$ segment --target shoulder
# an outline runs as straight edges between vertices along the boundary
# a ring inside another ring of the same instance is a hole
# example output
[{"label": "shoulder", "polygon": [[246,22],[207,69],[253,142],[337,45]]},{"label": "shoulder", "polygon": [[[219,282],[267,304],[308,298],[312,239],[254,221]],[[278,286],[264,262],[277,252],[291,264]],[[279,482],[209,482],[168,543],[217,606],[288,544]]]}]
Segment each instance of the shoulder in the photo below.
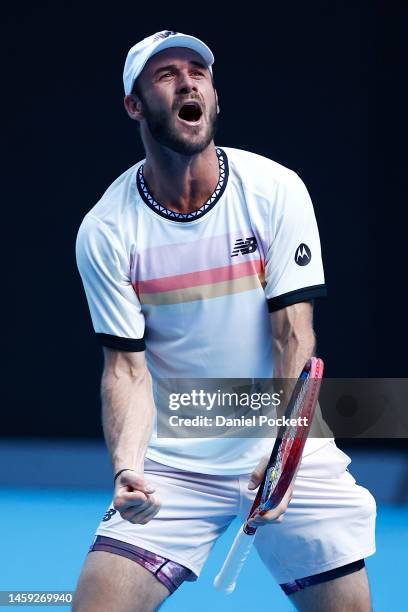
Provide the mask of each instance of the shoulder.
[{"label": "shoulder", "polygon": [[268,219],[268,224],[276,225],[282,217],[289,217],[294,218],[298,215],[310,215],[313,207],[306,187],[297,173],[279,163],[261,155],[238,149],[221,147],[225,152],[228,158],[230,167],[230,175],[237,183],[244,194],[247,204],[253,215],[257,215]]},{"label": "shoulder", "polygon": [[280,186],[290,188],[299,184],[303,184],[300,178],[294,171],[271,159],[255,153],[239,149],[227,147],[220,147],[226,154],[229,162],[230,172],[236,175],[246,187],[262,194],[269,194],[271,189],[275,189]]},{"label": "shoulder", "polygon": [[98,220],[113,230],[118,225],[126,223],[127,217],[135,211],[135,204],[138,200],[137,196],[136,179],[136,174],[139,167],[144,161],[140,161],[125,171],[115,180],[109,186],[98,201],[88,212],[84,219],[86,225],[91,225]]},{"label": "shoulder", "polygon": [[142,162],[138,162],[120,175],[106,190],[98,201],[87,213],[83,218],[78,230],[76,244],[76,252],[93,252],[109,250],[126,240],[128,228],[132,226],[132,220],[136,214],[138,202],[136,184],[136,172]]}]

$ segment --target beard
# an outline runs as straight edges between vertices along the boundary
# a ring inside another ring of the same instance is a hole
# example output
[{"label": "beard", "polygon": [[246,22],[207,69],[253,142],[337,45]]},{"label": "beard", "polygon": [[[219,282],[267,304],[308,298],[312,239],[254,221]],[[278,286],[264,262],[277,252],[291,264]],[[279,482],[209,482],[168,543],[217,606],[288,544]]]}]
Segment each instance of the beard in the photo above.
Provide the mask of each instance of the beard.
[{"label": "beard", "polygon": [[146,122],[152,136],[159,144],[168,148],[173,151],[182,155],[191,156],[200,153],[207,148],[214,138],[217,126],[218,117],[215,99],[209,113],[208,121],[205,131],[199,139],[194,138],[202,131],[202,126],[195,126],[190,128],[191,132],[190,136],[180,134],[175,126],[171,122],[171,117],[167,111],[153,111],[145,99],[143,102],[143,109]]}]

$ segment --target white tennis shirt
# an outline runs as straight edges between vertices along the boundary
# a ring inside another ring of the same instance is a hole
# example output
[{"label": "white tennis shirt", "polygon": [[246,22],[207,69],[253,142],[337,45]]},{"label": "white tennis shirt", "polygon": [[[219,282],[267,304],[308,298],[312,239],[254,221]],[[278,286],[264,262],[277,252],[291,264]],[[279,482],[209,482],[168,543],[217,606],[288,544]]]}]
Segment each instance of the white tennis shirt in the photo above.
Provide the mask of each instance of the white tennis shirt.
[{"label": "white tennis shirt", "polygon": [[[217,148],[220,172],[217,186],[212,196],[200,209],[188,214],[177,213],[162,206],[150,194],[143,175],[144,161],[137,163],[113,182],[96,205],[86,215],[79,229],[76,248],[78,266],[83,282],[94,328],[101,345],[123,351],[145,351],[148,365],[154,382],[164,378],[267,378],[272,376],[273,364],[270,320],[269,313],[298,302],[307,301],[325,295],[324,276],[318,230],[312,204],[306,188],[297,174],[277,163],[259,155],[231,148]],[[271,439],[159,439],[155,429],[147,451],[148,458],[176,468],[211,474],[237,474],[251,471],[263,454],[271,449]],[[328,443],[326,439],[308,440],[306,453]]]}]

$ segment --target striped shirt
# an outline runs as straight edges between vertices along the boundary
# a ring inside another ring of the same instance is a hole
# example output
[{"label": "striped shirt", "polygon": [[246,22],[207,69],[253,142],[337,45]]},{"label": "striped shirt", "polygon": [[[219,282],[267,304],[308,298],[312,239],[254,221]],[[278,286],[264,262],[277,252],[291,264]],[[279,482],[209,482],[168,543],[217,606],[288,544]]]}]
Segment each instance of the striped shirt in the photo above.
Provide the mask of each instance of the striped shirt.
[{"label": "striped shirt", "polygon": [[[144,160],[130,168],[115,181],[83,220],[77,237],[77,262],[86,293],[95,333],[103,346],[126,351],[146,351],[146,358],[154,383],[164,378],[267,378],[272,376],[273,366],[271,331],[269,313],[298,302],[312,300],[325,294],[324,278],[318,230],[311,200],[303,183],[294,172],[262,156],[231,148],[217,148],[219,180],[213,195],[197,210],[187,214],[175,212],[155,201],[144,180]],[[271,448],[271,439],[160,439],[155,429],[146,455],[151,459],[177,468],[212,474],[236,474],[251,471],[266,450]],[[328,441],[321,439],[308,442],[307,453]]]}]

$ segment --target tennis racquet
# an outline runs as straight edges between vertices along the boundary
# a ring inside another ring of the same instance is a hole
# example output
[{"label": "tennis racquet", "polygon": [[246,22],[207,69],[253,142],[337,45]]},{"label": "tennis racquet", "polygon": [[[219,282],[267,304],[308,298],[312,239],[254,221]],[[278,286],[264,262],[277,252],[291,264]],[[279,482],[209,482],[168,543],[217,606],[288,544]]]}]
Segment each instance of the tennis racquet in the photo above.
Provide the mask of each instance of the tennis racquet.
[{"label": "tennis racquet", "polygon": [[[250,520],[276,507],[281,501],[290,485],[300,463],[305,443],[309,432],[318,398],[320,386],[323,374],[324,365],[321,359],[313,357],[308,360],[297,381],[285,412],[286,421],[290,419],[296,419],[297,424],[283,424],[279,429],[265,473],[250,511],[245,522],[238,532],[221,570],[214,580],[214,587],[228,594],[233,592],[238,577],[252,547],[257,528],[248,524]],[[305,417],[299,424],[298,418]]]}]

